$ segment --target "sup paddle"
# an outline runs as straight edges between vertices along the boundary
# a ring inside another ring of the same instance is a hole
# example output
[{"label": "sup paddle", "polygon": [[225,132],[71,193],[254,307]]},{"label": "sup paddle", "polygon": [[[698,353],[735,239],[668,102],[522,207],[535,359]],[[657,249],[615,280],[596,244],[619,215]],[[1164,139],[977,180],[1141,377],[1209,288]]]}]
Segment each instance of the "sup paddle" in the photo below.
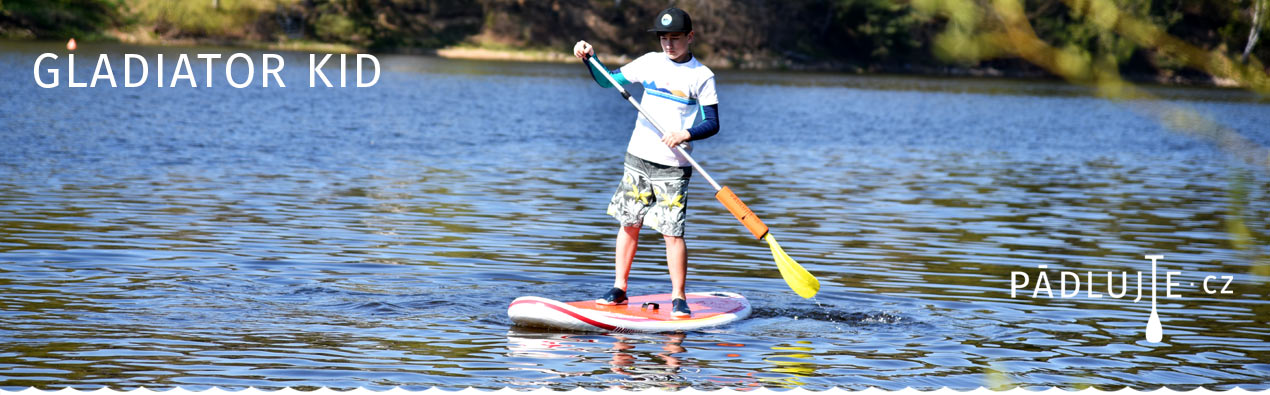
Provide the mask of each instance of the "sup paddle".
[{"label": "sup paddle", "polygon": [[[692,166],[716,191],[715,197],[758,239],[766,241],[782,276],[793,291],[803,298],[812,298],[819,290],[818,280],[784,252],[765,224],[752,212],[730,188],[719,185],[681,146],[675,146],[676,152],[688,161]],[[653,125],[659,137],[665,136],[665,131],[642,107],[610,74],[593,56],[586,56],[586,60],[610,82],[631,105]]]}]

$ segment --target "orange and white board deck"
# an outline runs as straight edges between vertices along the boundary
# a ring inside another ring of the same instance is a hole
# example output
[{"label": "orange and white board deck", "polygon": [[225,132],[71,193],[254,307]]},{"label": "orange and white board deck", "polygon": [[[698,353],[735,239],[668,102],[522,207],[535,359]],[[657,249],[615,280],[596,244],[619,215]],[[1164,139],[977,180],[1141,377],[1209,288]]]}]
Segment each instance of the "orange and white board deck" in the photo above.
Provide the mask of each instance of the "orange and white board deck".
[{"label": "orange and white board deck", "polygon": [[[663,332],[693,330],[727,324],[748,317],[752,309],[747,300],[739,294],[726,292],[687,293],[687,300],[692,316],[683,318],[672,317],[671,296],[667,294],[632,296],[626,304],[611,306],[595,304],[594,300],[563,302],[541,297],[527,296],[515,299],[508,308],[508,315],[516,325],[582,331],[625,332]],[[644,303],[657,303],[658,309]]]}]

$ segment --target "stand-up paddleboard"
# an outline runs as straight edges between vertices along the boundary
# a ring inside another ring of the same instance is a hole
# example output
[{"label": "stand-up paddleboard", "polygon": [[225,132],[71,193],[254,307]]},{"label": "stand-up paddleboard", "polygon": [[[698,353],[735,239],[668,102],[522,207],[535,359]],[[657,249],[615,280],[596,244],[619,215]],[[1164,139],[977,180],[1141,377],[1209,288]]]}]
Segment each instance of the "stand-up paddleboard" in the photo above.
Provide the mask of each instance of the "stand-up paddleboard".
[{"label": "stand-up paddleboard", "polygon": [[662,294],[630,297],[628,304],[611,306],[596,304],[594,300],[563,302],[540,297],[528,296],[515,299],[508,308],[508,315],[517,325],[581,331],[644,332],[663,332],[693,330],[727,324],[748,317],[752,309],[747,300],[739,294],[726,292],[706,292],[702,293],[688,293],[686,299],[692,312],[691,317],[675,318],[671,315],[671,294]]}]

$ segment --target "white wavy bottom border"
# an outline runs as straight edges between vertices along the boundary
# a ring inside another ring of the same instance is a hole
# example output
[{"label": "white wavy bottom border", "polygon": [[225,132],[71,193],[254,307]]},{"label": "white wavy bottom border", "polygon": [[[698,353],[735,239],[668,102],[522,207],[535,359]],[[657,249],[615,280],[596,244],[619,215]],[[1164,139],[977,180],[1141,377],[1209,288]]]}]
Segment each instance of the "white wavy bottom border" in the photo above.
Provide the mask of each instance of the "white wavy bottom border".
[{"label": "white wavy bottom border", "polygon": [[180,388],[153,390],[142,387],[134,390],[118,390],[107,388],[92,390],[82,390],[70,388],[55,390],[42,390],[34,388],[13,391],[0,389],[0,394],[27,395],[69,395],[73,394],[116,395],[124,394],[131,395],[411,395],[415,394],[432,395],[498,395],[548,394],[587,395],[599,393],[628,394],[655,392],[670,392],[687,395],[739,395],[744,394],[779,395],[836,395],[840,394],[863,395],[967,395],[971,394],[1012,395],[1061,395],[1076,394],[1080,395],[1101,393],[1166,395],[1171,394],[1202,395],[1255,395],[1270,394],[1270,390],[1255,391],[1239,388],[1228,390],[1212,390],[1201,387],[1191,390],[1176,390],[1165,387],[1154,390],[1123,389],[1114,391],[1105,391],[1097,389],[1069,390],[1057,388],[1034,390],[1019,388],[997,391],[983,387],[967,390],[944,388],[926,391],[910,388],[891,390],[872,388],[862,390],[832,389],[817,391],[799,388],[789,389],[735,389],[701,390],[689,388],[668,390],[655,388],[639,390],[607,389],[601,391],[579,388],[568,390],[555,390],[543,388],[524,390],[507,388],[496,390],[486,390],[471,388],[454,390],[437,388],[415,391],[398,388],[380,391],[361,388],[349,390],[337,390],[326,388],[311,390],[300,390],[288,388],[273,391],[253,388],[233,389],[212,388],[204,390],[189,390]]}]

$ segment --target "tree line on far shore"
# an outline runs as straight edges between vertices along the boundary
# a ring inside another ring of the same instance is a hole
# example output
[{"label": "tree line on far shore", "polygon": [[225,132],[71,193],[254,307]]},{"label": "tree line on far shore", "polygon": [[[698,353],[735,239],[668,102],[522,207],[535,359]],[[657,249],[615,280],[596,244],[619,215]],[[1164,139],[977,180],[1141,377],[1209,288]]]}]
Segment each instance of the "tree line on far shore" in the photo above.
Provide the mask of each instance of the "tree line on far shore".
[{"label": "tree line on far shore", "polygon": [[1006,74],[1045,75],[1053,72],[1014,56],[996,56],[990,38],[974,41],[954,34],[971,21],[980,29],[991,29],[1003,8],[1021,7],[1028,29],[1049,46],[1114,66],[1121,73],[1158,79],[1205,74],[1166,49],[1151,46],[1151,39],[1133,36],[1120,26],[1125,19],[1156,27],[1153,34],[1177,39],[1209,54],[1234,59],[1264,73],[1262,61],[1270,57],[1270,49],[1259,43],[1260,26],[1267,24],[1267,0],[680,0],[178,0],[0,0],[0,37],[37,39],[147,37],[154,40],[187,39],[222,43],[296,41],[342,44],[371,51],[418,52],[453,46],[473,46],[507,50],[539,50],[567,52],[578,39],[587,39],[604,53],[634,55],[657,50],[657,40],[646,32],[657,12],[672,4],[691,13],[698,36],[694,51],[711,65],[742,68],[837,70],[841,71],[938,73],[953,70],[995,70]]}]

